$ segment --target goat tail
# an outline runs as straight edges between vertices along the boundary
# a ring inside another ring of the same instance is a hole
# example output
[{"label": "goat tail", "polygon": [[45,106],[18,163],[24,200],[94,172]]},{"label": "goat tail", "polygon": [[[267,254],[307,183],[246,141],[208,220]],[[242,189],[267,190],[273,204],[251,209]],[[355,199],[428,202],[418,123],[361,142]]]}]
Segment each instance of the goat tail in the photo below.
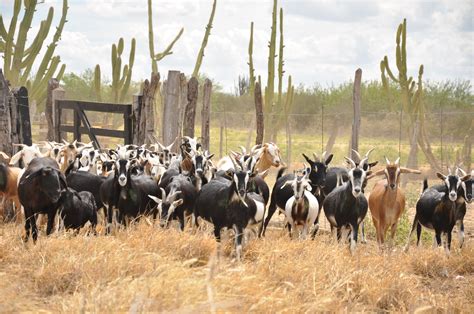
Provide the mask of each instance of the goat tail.
[{"label": "goat tail", "polygon": [[283,167],[281,168],[280,168],[277,174],[276,180],[277,180],[281,177],[282,177],[287,168],[288,167]]}]

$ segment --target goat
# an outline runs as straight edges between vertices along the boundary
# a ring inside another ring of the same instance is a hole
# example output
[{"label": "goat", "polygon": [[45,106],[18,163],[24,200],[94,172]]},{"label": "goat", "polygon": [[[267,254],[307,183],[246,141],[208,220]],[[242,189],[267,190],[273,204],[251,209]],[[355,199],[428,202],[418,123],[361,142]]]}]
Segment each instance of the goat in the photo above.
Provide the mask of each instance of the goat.
[{"label": "goat", "polygon": [[235,232],[235,242],[237,259],[240,260],[242,251],[242,245],[243,231],[251,221],[258,220],[259,211],[254,200],[247,195],[247,184],[250,178],[257,174],[243,171],[234,163],[235,170],[232,181],[212,180],[199,191],[194,209],[194,220],[200,217],[214,224],[214,234],[217,241],[220,242],[220,233],[222,228],[233,228]]},{"label": "goat", "polygon": [[185,220],[185,216],[188,216],[192,214],[197,195],[197,192],[190,178],[181,174],[172,178],[170,184],[165,189],[161,188],[161,199],[152,195],[148,195],[152,200],[158,204],[158,212],[160,219],[160,225],[163,227],[168,226],[169,222],[174,219],[178,219],[180,224],[180,229],[184,231]]},{"label": "goat", "polygon": [[[100,190],[101,186],[106,179],[107,178],[97,175],[93,174],[89,172],[83,171],[78,171],[72,172],[66,175],[67,186],[79,192],[86,191],[92,193],[95,201],[96,211],[104,207],[100,195]],[[105,216],[107,214],[104,209]]]},{"label": "goat", "polygon": [[385,236],[389,228],[391,229],[391,239],[393,244],[394,237],[397,229],[398,221],[405,208],[405,195],[399,186],[401,174],[409,173],[420,174],[420,171],[401,167],[399,163],[400,159],[399,157],[393,164],[386,156],[386,167],[372,174],[369,179],[376,176],[384,175],[386,178],[377,182],[374,186],[368,200],[373,222],[376,230],[377,240],[379,246],[383,245],[385,240]]},{"label": "goat", "polygon": [[14,215],[17,222],[21,222],[21,206],[18,194],[18,180],[22,169],[16,167],[10,166],[0,162],[0,197],[13,202],[14,206]]},{"label": "goat", "polygon": [[19,146],[22,148],[17,153],[12,156],[9,163],[12,166],[16,166],[14,165],[18,164],[19,168],[27,168],[30,162],[35,158],[39,157],[43,157],[42,153],[40,152],[39,147],[35,144],[34,144],[30,146],[23,144],[12,144],[15,146]]},{"label": "goat", "polygon": [[198,151],[201,146],[202,145],[198,142],[198,138],[194,137],[192,138],[188,136],[183,136],[182,139],[182,143],[180,147],[182,152],[182,156],[184,159],[185,155],[185,151],[186,152],[192,156]]},{"label": "goat", "polygon": [[[293,180],[295,176],[294,174],[289,174],[282,176],[286,169],[287,168],[281,168],[278,173],[275,184],[272,191],[269,208],[268,209],[268,214],[260,230],[260,236],[264,236],[267,227],[276,209],[279,208],[280,212],[283,212],[286,206],[287,201],[293,196],[293,192],[290,186],[284,186],[285,182]],[[318,158],[316,154],[314,154],[315,160],[312,160],[303,153],[303,157],[310,163],[310,168],[309,179],[311,183],[312,191],[315,196],[325,187],[327,168],[333,157],[333,153],[326,157],[325,151],[322,155],[322,159]],[[312,237],[314,238],[318,229],[315,228]],[[318,204],[322,204],[322,200],[318,200]],[[319,215],[316,219],[317,224],[319,221]]]},{"label": "goat", "polygon": [[100,191],[101,200],[107,208],[107,228],[106,232],[109,233],[112,222],[114,209],[118,209],[119,219],[123,225],[126,217],[139,219],[139,215],[146,214],[153,212],[154,218],[156,218],[156,212],[149,209],[151,201],[148,197],[148,195],[158,196],[159,190],[158,186],[152,178],[143,174],[131,174],[137,169],[134,166],[134,160],[129,160],[126,154],[120,153],[115,165],[114,173],[110,174],[101,186]]},{"label": "goat", "polygon": [[[311,192],[312,188],[310,183],[309,176],[311,172],[311,168],[308,168],[303,171],[302,175],[295,175],[293,179],[284,183],[283,188],[287,185],[290,185],[293,191],[293,196],[288,199],[285,206],[285,213],[288,224],[290,239],[292,236],[292,230],[296,230],[297,226],[303,226],[302,237],[305,239],[309,228],[314,225],[316,220],[319,215],[319,204],[315,196]],[[319,228],[319,224],[316,224],[316,228]]]},{"label": "goat", "polygon": [[88,222],[90,222],[93,233],[95,234],[95,228],[97,224],[97,212],[96,201],[93,194],[87,191],[78,192],[69,187],[61,192],[59,214],[65,229],[74,229],[77,231],[84,226]]},{"label": "goat", "polygon": [[150,146],[155,149],[153,150],[158,153],[158,155],[160,163],[166,167],[168,167],[170,164],[171,159],[175,154],[171,152],[171,150],[174,144],[174,142],[167,146],[162,145],[161,143],[157,142],[157,144],[154,144]]},{"label": "goat", "polygon": [[[406,245],[405,251],[408,251],[411,236],[415,228],[417,229],[417,244],[419,246],[422,226],[435,231],[435,237],[437,245],[441,246],[442,242],[441,238],[442,234],[446,234],[446,241],[443,243],[447,254],[449,253],[451,246],[452,231],[456,222],[461,221],[465,213],[465,206],[463,211],[462,205],[465,201],[461,190],[465,182],[471,179],[471,174],[462,177],[452,174],[450,168],[447,176],[437,172],[437,177],[444,182],[444,187],[430,188],[429,189],[427,179],[423,180],[423,192],[416,204],[416,212]],[[460,238],[460,248],[463,244],[463,239]]]},{"label": "goat", "polygon": [[337,237],[339,241],[341,237],[341,229],[344,227],[349,227],[351,231],[350,246],[351,253],[353,253],[357,242],[359,225],[364,219],[367,213],[368,207],[368,203],[366,198],[363,193],[363,185],[367,176],[370,176],[371,172],[364,169],[364,165],[367,161],[367,156],[357,165],[352,159],[345,157],[347,161],[351,164],[351,168],[348,172],[348,181],[337,187],[327,195],[324,201],[323,206],[325,214],[331,226],[331,230],[337,228]]},{"label": "goat", "polygon": [[36,243],[38,231],[34,215],[38,213],[46,213],[48,218],[46,234],[48,235],[53,231],[54,220],[59,204],[59,200],[61,195],[61,191],[68,187],[64,176],[60,171],[56,161],[48,157],[41,157],[33,159],[20,179],[18,190],[19,199],[24,208],[25,218],[25,228],[26,234],[23,241],[27,242],[30,234],[30,227],[32,230],[33,241]]}]

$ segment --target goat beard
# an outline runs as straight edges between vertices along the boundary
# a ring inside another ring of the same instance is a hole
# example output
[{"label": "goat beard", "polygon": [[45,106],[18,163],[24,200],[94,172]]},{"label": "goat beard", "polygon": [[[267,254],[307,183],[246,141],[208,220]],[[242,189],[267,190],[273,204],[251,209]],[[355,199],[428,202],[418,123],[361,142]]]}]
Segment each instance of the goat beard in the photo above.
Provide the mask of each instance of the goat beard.
[{"label": "goat beard", "polygon": [[248,206],[246,202],[245,201],[244,197],[242,197],[238,192],[238,196],[241,201],[242,202],[244,206],[248,208]]}]

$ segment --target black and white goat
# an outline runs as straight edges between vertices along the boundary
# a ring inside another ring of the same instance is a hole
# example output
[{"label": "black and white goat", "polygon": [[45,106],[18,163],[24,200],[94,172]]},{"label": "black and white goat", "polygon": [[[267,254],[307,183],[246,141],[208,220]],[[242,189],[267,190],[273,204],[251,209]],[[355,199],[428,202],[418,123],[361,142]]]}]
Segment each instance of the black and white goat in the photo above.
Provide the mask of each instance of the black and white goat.
[{"label": "black and white goat", "polygon": [[[292,233],[296,230],[298,226],[302,226],[302,238],[305,239],[309,229],[315,224],[315,222],[319,216],[320,208],[317,198],[311,193],[312,188],[309,176],[311,172],[311,168],[308,168],[303,171],[301,175],[296,174],[292,180],[285,182],[281,189],[288,185],[293,189],[293,196],[288,199],[285,206],[285,213],[288,224],[290,238],[292,237]],[[317,229],[320,227],[318,222],[315,227]]]},{"label": "black and white goat", "polygon": [[[268,214],[261,229],[260,235],[264,236],[267,227],[273,215],[277,208],[283,213],[287,202],[293,195],[293,192],[291,186],[284,186],[285,182],[293,180],[295,178],[295,174],[289,174],[283,175],[286,168],[281,168],[278,173],[276,181],[272,191],[270,203],[268,210]],[[310,169],[309,178],[312,189],[312,193],[317,197],[319,197],[321,190],[325,187],[327,168],[333,157],[333,154],[328,155],[328,157],[325,152],[322,155],[321,159],[314,153],[315,160],[312,160],[303,153],[303,157],[310,163]],[[318,229],[314,228],[313,237],[314,237]],[[316,223],[318,223],[319,216],[316,220]],[[322,201],[318,199],[319,205]]]},{"label": "black and white goat", "polygon": [[184,230],[186,216],[190,216],[193,212],[195,202],[197,196],[197,192],[189,177],[180,174],[172,178],[166,189],[161,188],[161,199],[152,195],[148,196],[159,205],[157,209],[160,220],[160,225],[163,227],[168,226],[171,220],[178,219],[180,224],[180,229]]},{"label": "black and white goat", "polygon": [[363,191],[363,186],[367,176],[371,174],[371,171],[366,171],[363,166],[367,161],[367,157],[362,160],[358,166],[352,159],[346,157],[346,160],[351,164],[351,169],[347,172],[348,180],[328,194],[325,199],[323,205],[325,214],[331,226],[331,230],[337,228],[337,237],[340,241],[342,228],[350,228],[350,248],[352,254],[355,249],[357,241],[359,225],[364,219],[368,210],[368,203]]},{"label": "black and white goat", "polygon": [[[448,176],[446,176],[438,172],[437,176],[444,182],[443,186],[428,187],[427,178],[423,183],[423,192],[416,204],[416,212],[405,250],[408,251],[411,236],[416,227],[417,231],[417,245],[420,245],[420,239],[422,226],[435,231],[435,238],[438,246],[442,245],[441,235],[445,234],[446,238],[444,245],[447,254],[449,253],[451,246],[452,230],[457,222],[460,229],[462,221],[465,214],[465,207],[462,206],[466,200],[467,194],[463,188],[467,188],[465,183],[471,179],[471,174],[460,177],[449,170]],[[463,241],[463,235],[462,230],[459,230],[460,236],[460,247],[462,247]],[[471,184],[471,200],[472,198],[472,182]]]},{"label": "black and white goat", "polygon": [[261,215],[258,207],[256,203],[247,193],[248,183],[251,177],[255,176],[255,173],[250,173],[247,171],[242,171],[235,163],[235,169],[237,169],[233,174],[232,181],[222,180],[212,180],[207,184],[203,186],[198,195],[194,211],[195,220],[200,217],[214,224],[214,234],[218,242],[220,242],[220,233],[222,228],[232,228],[235,232],[235,242],[237,259],[240,260],[242,251],[242,241],[244,229],[253,221],[258,221]]}]

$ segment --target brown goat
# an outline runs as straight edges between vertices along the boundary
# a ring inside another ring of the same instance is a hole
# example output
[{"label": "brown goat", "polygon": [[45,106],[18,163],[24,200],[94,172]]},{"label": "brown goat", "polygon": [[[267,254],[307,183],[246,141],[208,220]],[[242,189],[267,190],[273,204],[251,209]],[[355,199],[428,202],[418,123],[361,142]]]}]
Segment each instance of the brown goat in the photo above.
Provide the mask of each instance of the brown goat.
[{"label": "brown goat", "polygon": [[22,169],[15,167],[9,166],[3,163],[0,163],[0,199],[8,200],[13,202],[15,206],[15,218],[17,222],[21,222],[22,218],[21,211],[21,206],[18,195],[18,190],[17,185],[18,179]]},{"label": "brown goat", "polygon": [[393,164],[385,157],[387,163],[386,167],[372,174],[369,178],[382,175],[385,175],[386,178],[377,182],[370,193],[369,200],[369,206],[376,232],[378,245],[383,245],[389,226],[391,230],[391,237],[392,243],[396,232],[398,221],[405,208],[405,193],[399,188],[400,178],[400,174],[405,173],[411,173],[420,174],[421,171],[400,167],[399,162],[399,157]]}]

